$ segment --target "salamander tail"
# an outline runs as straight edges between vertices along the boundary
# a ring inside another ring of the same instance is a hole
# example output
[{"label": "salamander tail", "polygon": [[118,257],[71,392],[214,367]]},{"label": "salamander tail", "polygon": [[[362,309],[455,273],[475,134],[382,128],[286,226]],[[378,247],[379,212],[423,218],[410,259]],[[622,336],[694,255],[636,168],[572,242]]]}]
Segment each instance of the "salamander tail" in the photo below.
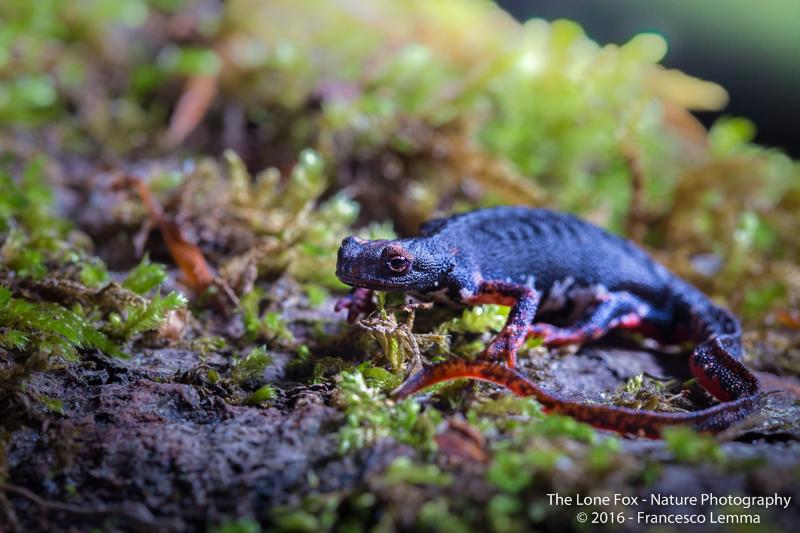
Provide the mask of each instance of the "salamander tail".
[{"label": "salamander tail", "polygon": [[397,399],[404,398],[435,384],[456,379],[469,378],[493,383],[504,387],[519,396],[536,398],[542,405],[545,411],[564,414],[597,427],[623,433],[658,438],[663,428],[676,425],[689,425],[700,431],[718,432],[745,418],[760,406],[760,389],[756,386],[746,391],[738,398],[709,408],[689,413],[671,413],[640,410],[574,401],[544,390],[520,373],[503,365],[482,360],[472,361],[455,359],[428,367],[412,376],[391,394]]}]

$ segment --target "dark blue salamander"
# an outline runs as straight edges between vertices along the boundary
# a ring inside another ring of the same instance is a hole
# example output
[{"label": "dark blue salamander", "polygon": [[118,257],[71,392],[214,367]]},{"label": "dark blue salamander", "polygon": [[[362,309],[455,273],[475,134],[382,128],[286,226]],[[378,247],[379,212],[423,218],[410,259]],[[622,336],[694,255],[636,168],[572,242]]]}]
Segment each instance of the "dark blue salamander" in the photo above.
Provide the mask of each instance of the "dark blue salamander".
[{"label": "dark blue salamander", "polygon": [[[351,322],[371,306],[371,290],[410,292],[425,299],[471,305],[490,303],[512,306],[506,324],[477,361],[455,359],[431,366],[412,376],[392,394],[400,399],[436,383],[459,378],[472,378],[499,384],[522,396],[534,396],[546,410],[566,414],[595,426],[626,433],[657,437],[665,425],[688,424],[701,431],[719,432],[760,408],[761,389],[758,380],[740,361],[742,350],[740,324],[734,315],[711,302],[703,293],[667,270],[636,245],[570,215],[547,210],[518,207],[499,207],[433,220],[423,225],[420,237],[369,241],[351,237],[344,239],[338,253],[337,277],[357,289],[337,304],[337,310],[348,308]],[[689,359],[690,370],[702,386],[722,403],[691,413],[668,413],[575,402],[545,391],[515,369],[517,350],[528,336],[541,336],[545,345],[581,343],[596,339],[615,328],[637,331],[666,345],[689,341],[699,342]]]}]

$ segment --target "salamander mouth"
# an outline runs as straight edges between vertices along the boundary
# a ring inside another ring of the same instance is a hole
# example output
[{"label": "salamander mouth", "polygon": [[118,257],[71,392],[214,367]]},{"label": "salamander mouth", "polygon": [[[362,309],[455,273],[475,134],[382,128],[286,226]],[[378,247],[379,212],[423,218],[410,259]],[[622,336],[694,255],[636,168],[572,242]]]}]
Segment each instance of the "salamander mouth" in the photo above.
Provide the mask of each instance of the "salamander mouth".
[{"label": "salamander mouth", "polygon": [[339,280],[348,285],[353,287],[364,288],[375,290],[392,291],[403,291],[408,290],[407,284],[399,283],[394,283],[353,277],[337,272],[336,275]]}]

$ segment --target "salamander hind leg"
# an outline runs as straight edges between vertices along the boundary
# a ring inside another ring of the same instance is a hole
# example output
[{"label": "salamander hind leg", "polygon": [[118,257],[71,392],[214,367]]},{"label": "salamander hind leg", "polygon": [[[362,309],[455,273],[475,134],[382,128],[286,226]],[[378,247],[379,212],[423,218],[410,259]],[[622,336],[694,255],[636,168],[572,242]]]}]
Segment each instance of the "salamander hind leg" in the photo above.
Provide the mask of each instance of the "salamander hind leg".
[{"label": "salamander hind leg", "polygon": [[613,329],[636,329],[642,325],[649,306],[637,297],[625,292],[608,294],[584,316],[574,324],[568,327],[559,327],[544,323],[537,323],[529,326],[527,337],[541,337],[545,346],[555,346],[571,344],[583,344],[600,338]]}]

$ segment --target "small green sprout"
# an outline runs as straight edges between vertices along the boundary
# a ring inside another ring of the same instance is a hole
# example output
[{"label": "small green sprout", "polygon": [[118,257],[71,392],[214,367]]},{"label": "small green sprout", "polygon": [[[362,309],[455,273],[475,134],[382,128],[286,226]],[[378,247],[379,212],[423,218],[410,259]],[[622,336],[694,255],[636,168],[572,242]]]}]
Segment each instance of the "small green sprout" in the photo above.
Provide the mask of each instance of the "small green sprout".
[{"label": "small green sprout", "polygon": [[272,400],[277,396],[277,391],[274,386],[269,384],[265,384],[258,389],[254,392],[247,398],[246,403],[250,405],[255,405]]},{"label": "small green sprout", "polygon": [[230,374],[230,378],[233,383],[240,384],[246,380],[260,378],[263,374],[265,370],[272,362],[272,358],[267,352],[264,346],[253,348],[243,359],[235,358],[232,364]]},{"label": "small green sprout", "polygon": [[383,391],[389,391],[395,388],[401,384],[402,380],[400,376],[396,375],[381,367],[372,366],[371,363],[366,363],[359,366],[359,369],[370,386],[376,386]]},{"label": "small green sprout", "polygon": [[208,380],[212,385],[215,384],[219,383],[221,381],[221,377],[218,371],[217,371],[213,369],[208,369],[206,375],[206,376]]},{"label": "small green sprout", "polygon": [[62,400],[45,395],[38,395],[37,398],[48,410],[54,413],[61,415],[65,415],[65,408],[64,404]]},{"label": "small green sprout", "polygon": [[266,297],[263,291],[259,289],[254,289],[241,298],[242,317],[247,335],[248,340],[258,340],[279,341],[290,343],[294,342],[294,337],[281,313],[275,310],[271,310],[260,313],[261,306]]},{"label": "small green sprout", "polygon": [[183,294],[176,292],[171,292],[164,296],[157,294],[143,305],[130,306],[127,311],[127,318],[114,328],[116,335],[125,339],[129,339],[146,331],[154,330],[160,327],[169,312],[185,308],[187,304],[187,299]]},{"label": "small green sprout", "polygon": [[146,255],[137,266],[128,275],[122,283],[123,287],[137,294],[143,295],[161,285],[166,280],[166,269],[163,264],[155,263],[151,263]]},{"label": "small green sprout", "polygon": [[79,277],[82,284],[91,288],[98,288],[107,282],[109,278],[109,274],[105,265],[102,261],[97,258],[93,258],[85,261],[82,266]]}]

